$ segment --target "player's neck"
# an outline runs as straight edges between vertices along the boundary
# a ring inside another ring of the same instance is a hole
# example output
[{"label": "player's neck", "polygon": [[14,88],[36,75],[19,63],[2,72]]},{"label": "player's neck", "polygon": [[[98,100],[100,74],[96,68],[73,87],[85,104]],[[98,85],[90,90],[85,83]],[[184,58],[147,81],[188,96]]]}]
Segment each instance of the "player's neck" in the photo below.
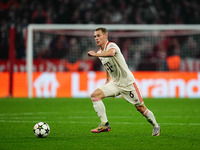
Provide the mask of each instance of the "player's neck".
[{"label": "player's neck", "polygon": [[101,50],[104,50],[105,47],[108,42],[108,40],[106,40],[106,42],[100,46]]}]

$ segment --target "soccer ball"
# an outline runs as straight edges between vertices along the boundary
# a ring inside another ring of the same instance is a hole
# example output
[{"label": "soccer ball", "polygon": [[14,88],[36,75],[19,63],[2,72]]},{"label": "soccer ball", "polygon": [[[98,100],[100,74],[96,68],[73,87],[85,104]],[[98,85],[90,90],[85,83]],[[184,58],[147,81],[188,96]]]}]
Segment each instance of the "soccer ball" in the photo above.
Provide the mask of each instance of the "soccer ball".
[{"label": "soccer ball", "polygon": [[44,122],[39,122],[36,124],[35,125],[33,129],[34,134],[38,137],[40,138],[47,137],[48,136],[50,132],[50,128],[48,124]]}]

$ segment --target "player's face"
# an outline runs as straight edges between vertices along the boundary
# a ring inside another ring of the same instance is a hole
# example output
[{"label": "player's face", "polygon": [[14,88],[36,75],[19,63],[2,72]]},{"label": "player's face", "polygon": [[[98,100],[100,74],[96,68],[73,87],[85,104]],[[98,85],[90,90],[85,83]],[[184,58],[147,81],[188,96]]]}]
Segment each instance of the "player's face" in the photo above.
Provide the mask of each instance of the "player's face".
[{"label": "player's face", "polygon": [[97,45],[100,46],[104,46],[107,40],[107,34],[104,33],[100,30],[96,31],[94,33],[94,38],[96,42]]}]

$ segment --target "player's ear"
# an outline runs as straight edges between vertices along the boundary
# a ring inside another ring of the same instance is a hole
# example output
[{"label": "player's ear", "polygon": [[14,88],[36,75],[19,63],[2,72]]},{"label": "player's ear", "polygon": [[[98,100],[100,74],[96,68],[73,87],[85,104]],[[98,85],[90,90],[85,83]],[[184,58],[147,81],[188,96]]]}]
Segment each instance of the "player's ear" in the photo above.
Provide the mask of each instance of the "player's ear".
[{"label": "player's ear", "polygon": [[105,37],[108,38],[108,34],[106,32]]}]

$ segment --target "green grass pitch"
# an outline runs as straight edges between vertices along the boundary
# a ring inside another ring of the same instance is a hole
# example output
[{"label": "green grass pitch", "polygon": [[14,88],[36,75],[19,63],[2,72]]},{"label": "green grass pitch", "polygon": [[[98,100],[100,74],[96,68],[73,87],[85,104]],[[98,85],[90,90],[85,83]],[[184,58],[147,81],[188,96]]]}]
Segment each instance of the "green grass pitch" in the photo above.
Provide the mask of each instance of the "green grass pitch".
[{"label": "green grass pitch", "polygon": [[[37,150],[41,149],[68,150],[95,150],[99,149],[106,150],[129,150],[137,149],[144,150],[158,149],[161,150],[177,150],[200,149],[200,99],[165,99],[161,98],[155,99],[144,99],[146,106],[154,113],[161,128],[161,135],[158,137],[151,137],[152,127],[140,113],[136,111],[135,107],[121,98],[108,98],[103,100],[106,106],[107,114],[111,127],[111,131],[97,134],[91,133],[91,129],[96,127],[100,122],[93,108],[91,100],[88,98],[36,98],[32,99],[22,98],[2,98],[0,101],[0,150]],[[33,132],[33,126],[40,121],[47,122],[51,128],[51,132],[47,138],[37,138]]]}]

